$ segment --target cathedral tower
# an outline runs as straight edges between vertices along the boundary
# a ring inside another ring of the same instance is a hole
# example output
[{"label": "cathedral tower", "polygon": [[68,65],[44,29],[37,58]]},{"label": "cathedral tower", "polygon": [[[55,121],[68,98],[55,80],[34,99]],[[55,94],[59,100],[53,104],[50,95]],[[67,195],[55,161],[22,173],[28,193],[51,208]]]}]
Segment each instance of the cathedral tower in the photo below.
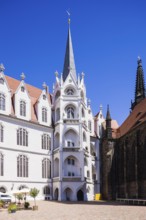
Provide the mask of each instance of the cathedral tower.
[{"label": "cathedral tower", "polygon": [[138,62],[137,60],[138,65],[137,69],[136,78],[135,95],[135,99],[133,103],[131,105],[131,109],[133,110],[135,106],[145,98],[145,87],[144,78],[144,74],[142,65],[142,61],[140,57],[138,57]]}]

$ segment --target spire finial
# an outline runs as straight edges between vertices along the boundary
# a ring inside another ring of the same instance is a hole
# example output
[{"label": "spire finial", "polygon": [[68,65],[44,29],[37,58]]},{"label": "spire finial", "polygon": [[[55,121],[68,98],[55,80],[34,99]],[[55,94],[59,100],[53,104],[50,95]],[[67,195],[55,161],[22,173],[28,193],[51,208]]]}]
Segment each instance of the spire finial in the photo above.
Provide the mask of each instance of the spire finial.
[{"label": "spire finial", "polygon": [[102,104],[100,104],[100,111],[102,111],[103,107],[102,108]]},{"label": "spire finial", "polygon": [[70,25],[71,20],[70,19],[70,15],[71,15],[69,11],[69,9],[67,10],[66,11],[68,15],[68,24]]},{"label": "spire finial", "polygon": [[4,72],[5,68],[3,64],[1,62],[0,67],[0,72]]},{"label": "spire finial", "polygon": [[45,91],[47,87],[47,86],[45,82],[43,82],[42,86]]},{"label": "spire finial", "polygon": [[20,76],[22,81],[23,80],[25,79],[25,74],[22,72]]}]

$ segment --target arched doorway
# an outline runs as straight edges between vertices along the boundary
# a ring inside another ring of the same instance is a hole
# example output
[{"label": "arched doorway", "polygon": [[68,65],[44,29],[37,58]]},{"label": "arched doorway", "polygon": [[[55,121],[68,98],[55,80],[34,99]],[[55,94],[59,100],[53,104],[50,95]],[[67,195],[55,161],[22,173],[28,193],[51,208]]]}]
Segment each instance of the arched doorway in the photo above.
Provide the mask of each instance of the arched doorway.
[{"label": "arched doorway", "polygon": [[54,199],[57,200],[58,200],[59,191],[58,188],[56,188],[54,194]]},{"label": "arched doorway", "polygon": [[67,201],[71,201],[72,200],[73,192],[69,187],[65,189],[64,194],[65,194],[65,198],[63,198]]},{"label": "arched doorway", "polygon": [[82,190],[79,190],[77,193],[77,200],[80,201],[84,201],[84,194]]}]

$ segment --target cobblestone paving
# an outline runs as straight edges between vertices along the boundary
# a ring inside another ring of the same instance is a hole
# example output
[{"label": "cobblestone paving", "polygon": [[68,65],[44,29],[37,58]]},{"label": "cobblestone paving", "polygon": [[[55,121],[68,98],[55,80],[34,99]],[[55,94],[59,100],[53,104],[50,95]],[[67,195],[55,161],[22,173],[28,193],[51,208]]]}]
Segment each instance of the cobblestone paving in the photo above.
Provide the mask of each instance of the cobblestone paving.
[{"label": "cobblestone paving", "polygon": [[[118,203],[108,202],[101,202],[103,201],[98,202],[78,203],[73,203],[69,202],[67,203],[63,203],[48,201],[37,201],[37,204],[39,208],[38,211],[26,210],[17,211],[16,213],[10,214],[5,210],[0,210],[0,220],[95,220],[93,219],[100,220],[146,220],[146,206],[130,206],[122,205]],[[33,203],[31,203],[32,207]]]}]

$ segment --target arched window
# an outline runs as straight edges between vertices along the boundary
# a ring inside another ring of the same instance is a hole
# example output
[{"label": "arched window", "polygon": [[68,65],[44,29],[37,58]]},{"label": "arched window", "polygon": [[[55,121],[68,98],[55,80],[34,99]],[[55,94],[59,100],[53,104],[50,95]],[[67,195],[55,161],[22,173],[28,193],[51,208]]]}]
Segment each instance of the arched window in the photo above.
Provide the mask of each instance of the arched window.
[{"label": "arched window", "polygon": [[42,137],[42,149],[50,150],[51,148],[51,139],[49,135],[47,134],[43,134]]},{"label": "arched window", "polygon": [[23,155],[19,155],[17,158],[17,177],[28,177],[28,160],[27,156]]},{"label": "arched window", "polygon": [[42,178],[51,178],[51,164],[49,160],[49,159],[46,158],[42,160]]},{"label": "arched window", "polygon": [[49,186],[45,186],[43,190],[43,194],[46,195],[50,195],[50,187]]},{"label": "arched window", "polygon": [[4,79],[2,78],[0,78],[0,84],[4,84]]},{"label": "arched window", "polygon": [[3,142],[4,140],[4,129],[2,125],[0,125],[0,142]]},{"label": "arched window", "polygon": [[56,113],[56,122],[60,120],[60,108],[57,108]]},{"label": "arched window", "polygon": [[43,95],[43,100],[46,100],[46,95]]},{"label": "arched window", "polygon": [[28,189],[29,188],[25,185],[21,185],[17,188],[20,190],[24,189]]},{"label": "arched window", "polygon": [[2,186],[0,188],[0,192],[5,193],[6,193],[6,188]]},{"label": "arched window", "polygon": [[42,120],[43,122],[47,122],[47,110],[44,106],[42,109]]},{"label": "arched window", "polygon": [[90,119],[88,122],[88,128],[91,132],[92,131],[92,127]]},{"label": "arched window", "polygon": [[24,86],[21,87],[21,92],[24,92],[25,90]]},{"label": "arched window", "polygon": [[85,117],[85,113],[83,107],[82,110],[82,117]]},{"label": "arched window", "polygon": [[17,145],[26,146],[28,146],[28,133],[25,129],[21,128],[20,127],[17,131]]},{"label": "arched window", "polygon": [[4,176],[4,157],[2,153],[0,153],[0,176]]},{"label": "arched window", "polygon": [[67,161],[68,165],[75,165],[75,160],[72,158],[68,158]]},{"label": "arched window", "polygon": [[20,101],[20,115],[22,116],[26,116],[26,102],[24,101]]},{"label": "arched window", "polygon": [[67,118],[74,118],[74,108],[72,107],[68,107],[67,110]]},{"label": "arched window", "polygon": [[0,110],[3,110],[4,112],[5,108],[5,95],[1,93],[0,94]]},{"label": "arched window", "polygon": [[87,178],[90,178],[90,171],[88,169],[87,174]]},{"label": "arched window", "polygon": [[66,94],[69,95],[73,95],[74,94],[74,90],[70,88],[68,90],[67,88]]},{"label": "arched window", "polygon": [[86,136],[84,131],[83,134],[83,142],[86,142]]}]

